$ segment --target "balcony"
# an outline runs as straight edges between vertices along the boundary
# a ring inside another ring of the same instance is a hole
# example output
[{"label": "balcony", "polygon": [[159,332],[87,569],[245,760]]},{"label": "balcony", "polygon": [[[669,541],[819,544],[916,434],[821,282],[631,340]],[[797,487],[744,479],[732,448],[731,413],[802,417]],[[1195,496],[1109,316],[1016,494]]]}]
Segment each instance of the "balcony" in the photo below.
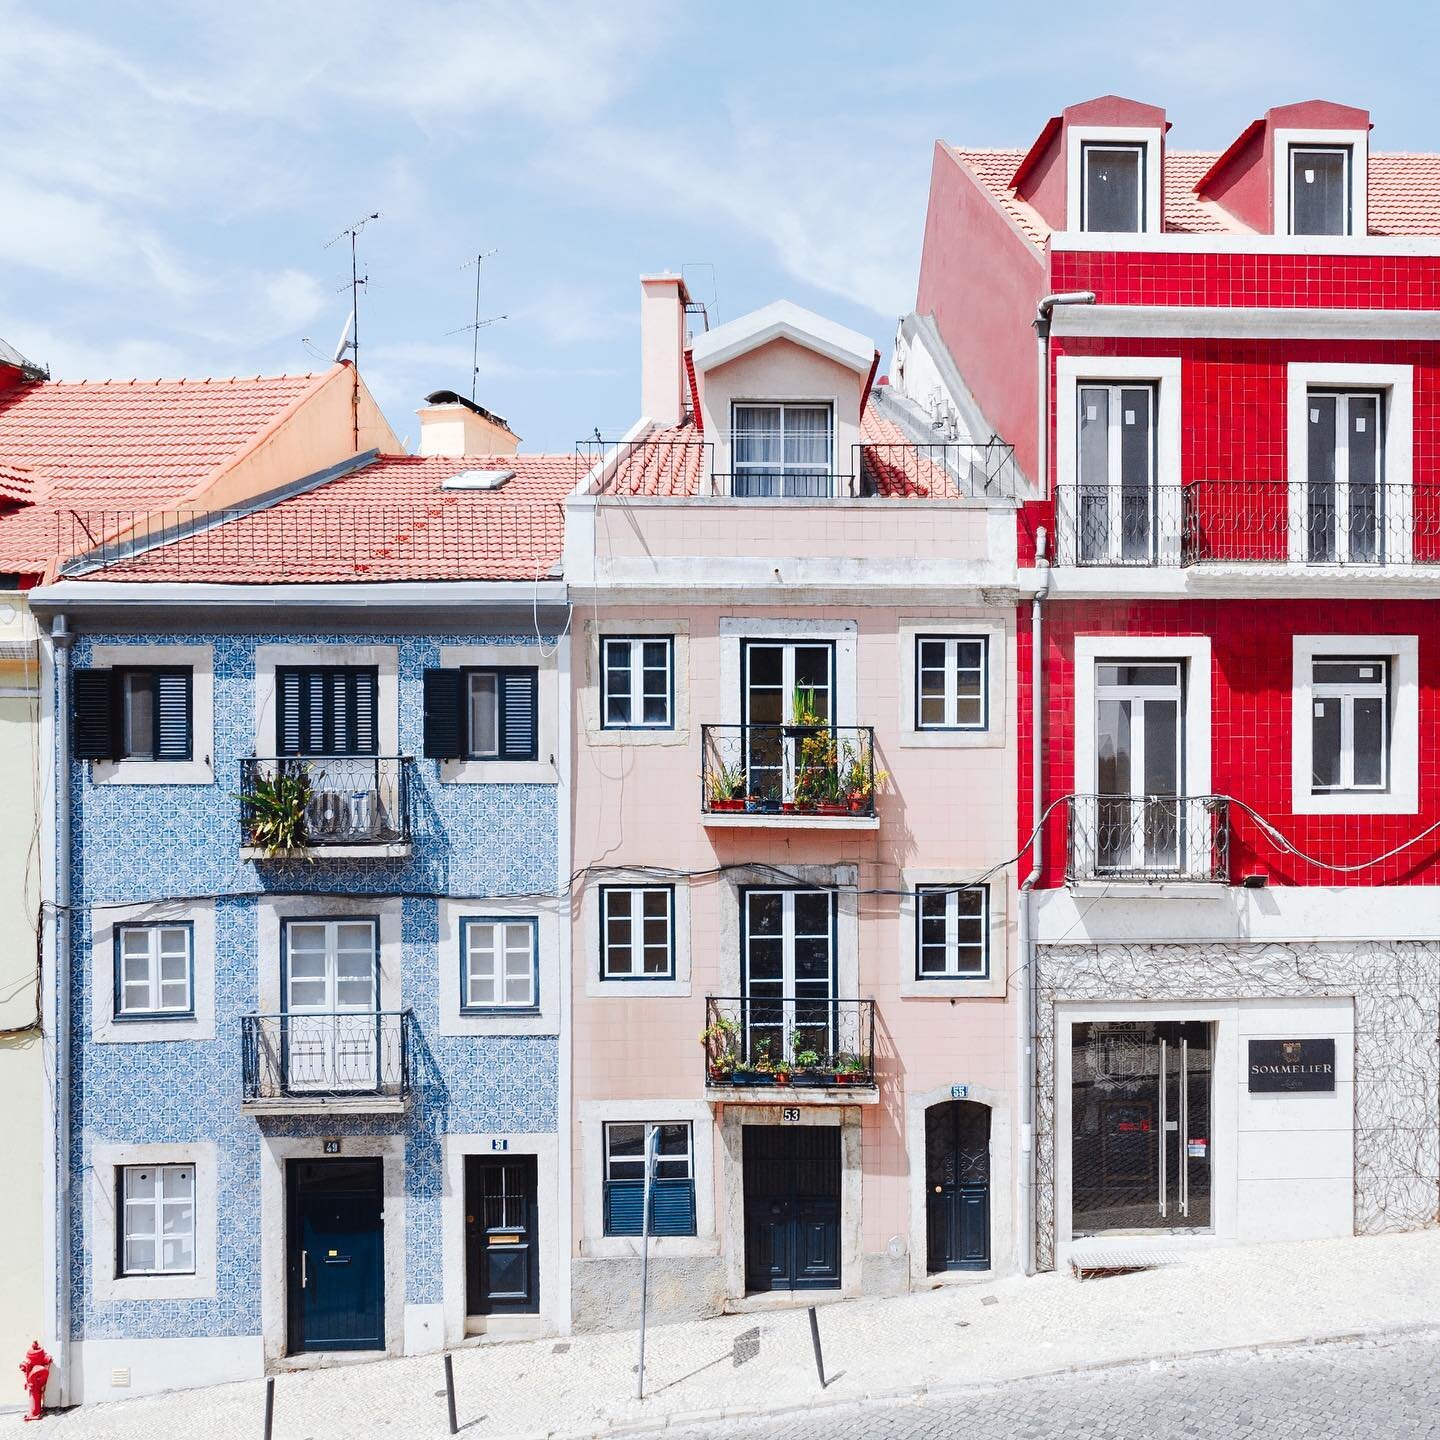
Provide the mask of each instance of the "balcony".
[{"label": "balcony", "polygon": [[1183,485],[1118,487],[1061,485],[1056,491],[1060,565],[1141,567],[1243,565],[1312,568],[1440,566],[1440,486],[1403,484],[1344,485],[1280,481],[1197,480]]},{"label": "balcony", "polygon": [[803,828],[878,829],[875,802],[874,732],[872,727],[839,727],[822,724],[702,725],[701,811],[707,826],[741,828]]},{"label": "balcony", "polygon": [[1227,885],[1229,877],[1229,827],[1228,799],[1218,796],[1153,796],[1079,795],[1070,798],[1069,807],[1066,881],[1073,885]]},{"label": "balcony", "polygon": [[875,1001],[818,996],[753,994],[747,997],[706,997],[706,1028],[701,1037],[705,1052],[707,1098],[727,1103],[798,1104],[872,1104],[878,1099],[874,1063]]},{"label": "balcony", "polygon": [[315,756],[242,759],[241,802],[241,858],[278,860],[300,857],[402,857],[410,855],[409,777],[411,758],[402,756]]},{"label": "balcony", "polygon": [[242,1016],[242,1110],[249,1114],[388,1113],[403,1111],[410,1097],[411,1011],[393,1012],[360,1011],[257,1014]]},{"label": "balcony", "polygon": [[892,498],[1016,498],[1019,484],[1011,445],[995,440],[984,443],[945,441],[917,443],[883,442],[854,445],[853,469],[861,478],[860,494]]}]

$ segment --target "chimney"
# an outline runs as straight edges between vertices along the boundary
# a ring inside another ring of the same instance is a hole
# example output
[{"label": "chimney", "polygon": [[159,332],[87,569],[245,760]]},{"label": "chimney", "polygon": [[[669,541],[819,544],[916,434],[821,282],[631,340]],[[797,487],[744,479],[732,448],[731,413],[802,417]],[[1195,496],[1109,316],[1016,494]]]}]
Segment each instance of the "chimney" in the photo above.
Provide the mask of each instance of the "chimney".
[{"label": "chimney", "polygon": [[426,396],[426,405],[417,411],[420,422],[419,452],[422,456],[513,455],[517,452],[520,441],[503,418],[452,391],[438,390]]},{"label": "chimney", "polygon": [[667,273],[642,277],[641,340],[641,413],[663,428],[678,425],[685,415],[685,307],[690,298],[682,277]]}]

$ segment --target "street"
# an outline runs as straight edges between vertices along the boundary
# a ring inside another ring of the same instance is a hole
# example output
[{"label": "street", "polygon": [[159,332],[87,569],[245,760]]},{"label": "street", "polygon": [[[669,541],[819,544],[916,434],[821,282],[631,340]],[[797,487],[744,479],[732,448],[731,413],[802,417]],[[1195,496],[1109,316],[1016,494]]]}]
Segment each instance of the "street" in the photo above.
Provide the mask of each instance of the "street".
[{"label": "street", "polygon": [[1191,1358],[1175,1362],[1128,1365],[1063,1376],[1020,1381],[952,1398],[830,1409],[782,1421],[750,1421],[681,1431],[694,1440],[827,1440],[841,1434],[849,1440],[921,1440],[1139,1440],[1228,1440],[1232,1437],[1414,1437],[1440,1435],[1440,1331],[1429,1330],[1393,1336]]}]

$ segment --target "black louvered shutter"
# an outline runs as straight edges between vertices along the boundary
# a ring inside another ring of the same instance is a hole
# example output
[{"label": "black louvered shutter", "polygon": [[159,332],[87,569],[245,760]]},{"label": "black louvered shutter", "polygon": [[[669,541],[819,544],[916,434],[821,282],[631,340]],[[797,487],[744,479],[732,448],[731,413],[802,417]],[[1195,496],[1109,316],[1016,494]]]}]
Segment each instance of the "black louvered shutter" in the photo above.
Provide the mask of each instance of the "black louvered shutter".
[{"label": "black louvered shutter", "polygon": [[376,755],[378,741],[377,712],[378,672],[372,668],[347,672],[351,684],[352,705],[350,717],[349,753],[364,755]]},{"label": "black louvered shutter", "polygon": [[156,721],[156,758],[166,760],[188,760],[192,758],[192,679],[190,670],[157,672],[154,677]]},{"label": "black louvered shutter", "polygon": [[423,755],[429,758],[446,759],[463,758],[466,749],[463,698],[464,674],[457,669],[427,669],[423,675]]},{"label": "black louvered shutter", "polygon": [[75,758],[95,760],[114,759],[117,749],[116,696],[112,670],[106,669],[76,669],[72,676],[72,751]]},{"label": "black louvered shutter", "polygon": [[538,759],[538,671],[533,668],[515,668],[499,671],[501,736],[500,759],[526,761]]},{"label": "black louvered shutter", "polygon": [[302,724],[302,671],[282,669],[278,674],[277,750],[281,756],[301,754]]}]

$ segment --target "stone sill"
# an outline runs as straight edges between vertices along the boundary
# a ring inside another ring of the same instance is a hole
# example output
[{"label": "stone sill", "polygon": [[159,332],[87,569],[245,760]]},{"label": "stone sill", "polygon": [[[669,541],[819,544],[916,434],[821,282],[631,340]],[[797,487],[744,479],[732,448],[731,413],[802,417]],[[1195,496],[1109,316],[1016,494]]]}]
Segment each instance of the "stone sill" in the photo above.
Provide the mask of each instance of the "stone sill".
[{"label": "stone sill", "polygon": [[402,1114],[408,1107],[408,1097],[363,1095],[351,1097],[304,1097],[300,1096],[242,1101],[241,1114],[274,1116],[285,1115]]},{"label": "stone sill", "polygon": [[409,858],[413,852],[413,845],[409,842],[333,846],[317,845],[273,855],[259,847],[243,845],[239,848],[241,860],[271,863],[285,863],[300,860],[329,861],[364,858]]},{"label": "stone sill", "polygon": [[871,1084],[833,1087],[772,1085],[705,1086],[704,1097],[710,1103],[765,1105],[773,1107],[812,1106],[842,1106],[873,1105],[878,1103],[878,1086]]},{"label": "stone sill", "polygon": [[1118,881],[1089,880],[1066,883],[1066,888],[1074,895],[1095,898],[1133,899],[1203,899],[1220,900],[1225,898],[1233,888],[1222,882],[1182,881],[1158,881],[1150,882],[1130,880]]},{"label": "stone sill", "polygon": [[880,823],[878,816],[826,815],[810,812],[726,812],[720,813],[702,812],[702,823],[706,828],[799,829],[861,831],[878,830]]}]

